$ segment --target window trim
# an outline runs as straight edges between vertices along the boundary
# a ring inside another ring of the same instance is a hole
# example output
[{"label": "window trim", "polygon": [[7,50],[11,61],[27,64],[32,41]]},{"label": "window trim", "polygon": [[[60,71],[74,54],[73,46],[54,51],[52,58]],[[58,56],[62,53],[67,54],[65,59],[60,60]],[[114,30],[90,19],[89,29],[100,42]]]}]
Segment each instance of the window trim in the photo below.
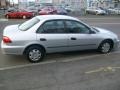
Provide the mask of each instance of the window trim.
[{"label": "window trim", "polygon": [[[64,19],[54,19],[52,20],[47,20],[40,25],[36,31],[37,34],[67,34],[69,32],[66,31]],[[50,22],[51,21],[62,21],[64,25],[64,29],[65,33],[40,33],[39,30],[41,28],[43,28],[43,26],[46,22]]]},{"label": "window trim", "polygon": [[[92,31],[90,27],[85,24],[81,22],[76,20],[66,19],[53,19],[51,20],[47,20],[42,23],[38,28],[36,31],[37,34],[91,34]],[[48,21],[63,21],[65,33],[42,33],[38,32],[40,28],[43,28],[43,26],[46,22],[50,22]],[[69,31],[67,29],[66,21],[73,21],[79,23],[83,25],[87,28],[88,28],[89,32],[90,33],[69,33]]]},{"label": "window trim", "polygon": [[[73,20],[66,20],[64,21],[65,25],[65,28],[68,34],[90,34],[91,32],[91,31],[90,27],[89,27],[83,23],[79,22],[81,21]],[[73,21],[78,23],[86,27],[89,31],[89,33],[70,33],[68,29],[67,31],[67,26],[66,21]]]},{"label": "window trim", "polygon": [[[28,31],[28,30],[40,22],[40,19],[37,18],[37,17],[34,17],[34,19],[37,19],[39,21],[27,28],[27,29],[24,30],[20,29],[20,26],[27,22],[27,21],[23,22],[22,24],[19,24],[18,28],[20,31]],[[33,19],[33,18],[32,19]],[[31,19],[30,19],[31,20]],[[28,21],[29,21],[29,20]]]}]

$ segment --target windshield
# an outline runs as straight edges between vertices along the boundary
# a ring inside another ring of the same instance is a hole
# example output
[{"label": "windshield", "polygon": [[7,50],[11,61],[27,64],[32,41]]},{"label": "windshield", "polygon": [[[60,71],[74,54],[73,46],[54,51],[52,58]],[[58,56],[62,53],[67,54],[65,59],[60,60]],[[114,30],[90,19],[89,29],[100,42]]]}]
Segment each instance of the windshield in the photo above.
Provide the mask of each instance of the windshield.
[{"label": "windshield", "polygon": [[19,29],[22,31],[26,31],[27,30],[36,24],[40,21],[37,17],[35,17],[25,22],[19,26]]}]

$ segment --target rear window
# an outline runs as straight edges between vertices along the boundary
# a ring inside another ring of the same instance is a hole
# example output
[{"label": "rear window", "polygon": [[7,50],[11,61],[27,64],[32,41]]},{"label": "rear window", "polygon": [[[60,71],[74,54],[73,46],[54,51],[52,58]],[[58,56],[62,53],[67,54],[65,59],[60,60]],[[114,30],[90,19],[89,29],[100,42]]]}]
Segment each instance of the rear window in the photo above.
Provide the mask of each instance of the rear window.
[{"label": "rear window", "polygon": [[19,26],[19,28],[21,31],[25,31],[32,27],[40,21],[37,17],[35,17],[25,22]]}]

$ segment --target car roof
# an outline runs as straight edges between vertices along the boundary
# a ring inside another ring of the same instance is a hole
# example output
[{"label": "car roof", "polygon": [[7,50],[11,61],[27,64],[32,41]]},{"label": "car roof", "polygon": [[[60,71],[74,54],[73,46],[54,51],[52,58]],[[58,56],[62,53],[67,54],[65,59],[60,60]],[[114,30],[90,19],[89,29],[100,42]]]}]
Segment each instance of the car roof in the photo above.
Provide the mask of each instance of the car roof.
[{"label": "car roof", "polygon": [[43,20],[49,20],[60,19],[64,19],[73,20],[77,20],[78,22],[79,19],[69,16],[65,15],[42,15],[40,16],[36,16],[38,19]]}]

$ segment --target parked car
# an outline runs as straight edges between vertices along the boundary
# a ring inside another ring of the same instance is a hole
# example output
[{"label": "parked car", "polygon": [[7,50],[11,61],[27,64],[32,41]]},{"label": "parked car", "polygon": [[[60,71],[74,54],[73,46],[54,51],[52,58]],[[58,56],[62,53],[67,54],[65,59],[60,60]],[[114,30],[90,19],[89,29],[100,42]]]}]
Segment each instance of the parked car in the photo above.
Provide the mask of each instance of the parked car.
[{"label": "parked car", "polygon": [[5,15],[5,17],[9,19],[10,18],[21,18],[26,19],[27,18],[31,18],[35,15],[31,12],[30,12],[23,10],[18,10],[11,12],[7,12]]},{"label": "parked car", "polygon": [[110,14],[109,10],[108,9],[108,8],[99,7],[100,9],[105,11],[105,14]]},{"label": "parked car", "polygon": [[120,8],[110,8],[108,9],[111,14],[120,14]]},{"label": "parked car", "polygon": [[64,7],[67,12],[74,12],[75,10],[70,6],[66,6]]},{"label": "parked car", "polygon": [[35,15],[37,15],[39,11],[40,10],[36,7],[28,7],[26,10],[29,12],[31,12]]},{"label": "parked car", "polygon": [[3,38],[1,44],[2,53],[6,54],[25,55],[30,62],[38,62],[42,60],[46,53],[64,52],[67,51],[85,50],[90,49],[96,49],[100,52],[103,53],[107,53],[114,49],[117,49],[119,45],[119,40],[117,35],[110,31],[100,28],[96,27],[92,27],[84,23],[78,19],[73,17],[62,15],[40,15],[42,16],[37,16],[27,21],[22,24],[12,25],[5,27],[4,31],[3,32]]},{"label": "parked car", "polygon": [[7,12],[13,12],[17,11],[17,9],[13,7],[11,7],[7,9]]},{"label": "parked car", "polygon": [[53,7],[46,7],[42,9],[41,10],[39,13],[39,15],[46,15],[53,14],[57,14],[57,12],[55,8]]},{"label": "parked car", "polygon": [[90,8],[92,7],[86,9],[86,13],[89,14],[101,15],[105,15],[106,13],[106,11],[100,8],[92,8],[94,7]]},{"label": "parked car", "polygon": [[56,7],[57,14],[62,15],[67,15],[68,13],[64,8],[60,7]]},{"label": "parked car", "polygon": [[1,7],[0,10],[7,10],[7,8],[5,7]]}]

